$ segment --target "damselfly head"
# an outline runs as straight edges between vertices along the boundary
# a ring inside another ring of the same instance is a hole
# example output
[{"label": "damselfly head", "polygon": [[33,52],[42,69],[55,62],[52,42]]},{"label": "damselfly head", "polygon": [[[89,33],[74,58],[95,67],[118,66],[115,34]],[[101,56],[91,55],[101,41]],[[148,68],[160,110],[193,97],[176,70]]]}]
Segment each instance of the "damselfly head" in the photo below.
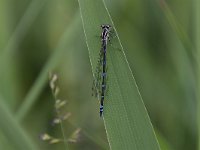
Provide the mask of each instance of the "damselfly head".
[{"label": "damselfly head", "polygon": [[111,26],[107,24],[104,24],[100,26],[102,27],[100,28],[110,30]]}]

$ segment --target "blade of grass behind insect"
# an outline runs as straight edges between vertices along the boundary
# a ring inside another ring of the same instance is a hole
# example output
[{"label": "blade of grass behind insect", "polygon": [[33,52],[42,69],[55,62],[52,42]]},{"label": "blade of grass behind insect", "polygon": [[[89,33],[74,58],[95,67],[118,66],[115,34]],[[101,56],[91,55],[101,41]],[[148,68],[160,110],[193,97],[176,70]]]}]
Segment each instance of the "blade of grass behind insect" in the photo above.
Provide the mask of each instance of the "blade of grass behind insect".
[{"label": "blade of grass behind insect", "polygon": [[[107,58],[108,70],[107,75],[110,80],[106,82],[110,85],[109,86],[108,96],[105,97],[104,122],[107,135],[111,150],[112,149],[119,150],[123,149],[130,150],[138,149],[139,150],[153,150],[160,149],[156,138],[150,121],[146,110],[139,92],[131,71],[127,61],[120,42],[118,36],[116,38],[111,38],[112,46],[108,46]],[[105,24],[110,24],[113,28],[116,33],[113,23],[105,5],[104,6],[104,1],[100,0],[95,1],[91,0],[79,0],[79,5],[80,7],[83,25],[86,38],[86,42],[88,47],[90,60],[91,62],[93,73],[94,75],[95,68],[97,64],[98,56],[101,46],[100,39],[96,37],[101,34],[100,25]]]},{"label": "blade of grass behind insect", "polygon": [[4,103],[5,99],[2,99],[1,95],[0,97],[0,120],[1,120],[0,124],[0,128],[1,130],[4,134],[9,140],[9,144],[10,142],[13,146],[13,148],[20,150],[24,149],[29,150],[37,150],[38,148],[31,140],[24,130],[23,129],[12,115],[11,113]]},{"label": "blade of grass behind insect", "polygon": [[26,96],[21,106],[16,115],[18,121],[22,121],[26,115],[27,115],[30,110],[32,106],[36,101],[39,95],[44,87],[46,82],[47,82],[48,73],[55,67],[64,55],[63,54],[67,49],[68,46],[65,45],[70,44],[73,39],[75,39],[75,33],[78,32],[78,26],[80,21],[80,17],[76,15],[74,18],[74,19],[70,25],[66,30],[61,38],[59,43],[57,47],[56,46],[55,51],[44,66],[40,73],[35,82]]},{"label": "blade of grass behind insect", "polygon": [[23,40],[28,30],[40,12],[47,1],[48,0],[32,0],[28,7],[23,16],[20,20],[14,31],[11,36],[9,40],[1,55],[0,54],[0,59],[1,63],[0,64],[1,66],[7,63],[4,63],[4,61],[8,60],[8,56],[9,58],[12,54],[14,50],[16,50],[21,41]]},{"label": "blade of grass behind insect", "polygon": [[[200,1],[198,0],[194,0],[193,2],[195,6],[195,18],[196,16],[195,25],[195,34],[196,32],[195,43],[197,45],[195,45],[197,49],[197,58],[199,61],[200,57],[200,41],[199,43],[200,39]],[[196,91],[197,99],[197,115],[198,137],[198,149],[200,150],[200,91],[199,93],[200,89],[200,63],[198,60],[197,69],[197,87]]]},{"label": "blade of grass behind insect", "polygon": [[3,150],[13,150],[14,149],[12,144],[11,146],[9,139],[5,136],[4,131],[3,133],[0,129],[0,149]]},{"label": "blade of grass behind insect", "polygon": [[[19,93],[20,88],[17,87],[19,83],[17,72],[18,72],[18,67],[16,61],[17,60],[12,58],[16,55],[14,55],[27,34],[31,26],[37,18],[37,17],[43,9],[47,1],[48,0],[31,0],[22,16],[8,39],[6,39],[6,41],[4,45],[4,47],[0,52],[0,83],[1,81],[0,89],[3,96],[7,99],[7,103],[9,104],[12,109],[16,106],[17,101],[12,101],[12,99],[18,99]],[[5,5],[7,5],[7,7],[3,6],[3,7],[8,8],[6,10],[14,4],[8,2],[6,3],[5,1]],[[7,34],[10,29],[8,25],[8,27],[3,29],[7,31]],[[11,10],[9,9],[8,11],[0,11],[4,14],[5,14]],[[9,16],[7,13],[6,17],[8,17]],[[4,23],[2,24],[8,24],[6,23],[8,22]],[[14,16],[10,16],[11,18]]]},{"label": "blade of grass behind insect", "polygon": [[157,130],[155,130],[158,141],[159,141],[160,147],[162,150],[173,150],[171,147],[171,146],[165,137]]},{"label": "blade of grass behind insect", "polygon": [[193,50],[194,48],[187,34],[183,29],[179,22],[177,20],[167,3],[163,0],[162,1],[158,0],[160,1],[160,3],[161,9],[166,17],[167,19],[167,20],[174,31],[180,40],[185,49],[186,53],[187,53],[189,58],[191,60],[191,64],[192,66],[192,62],[197,62],[198,60],[196,56],[196,52]]}]

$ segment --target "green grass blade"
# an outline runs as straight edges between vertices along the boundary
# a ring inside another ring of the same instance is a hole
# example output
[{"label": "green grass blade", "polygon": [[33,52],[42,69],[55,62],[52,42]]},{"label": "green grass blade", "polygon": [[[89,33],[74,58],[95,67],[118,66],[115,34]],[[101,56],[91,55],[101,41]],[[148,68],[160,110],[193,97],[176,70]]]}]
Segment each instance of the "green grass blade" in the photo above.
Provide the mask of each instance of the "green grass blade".
[{"label": "green grass blade", "polygon": [[186,53],[187,53],[189,58],[190,58],[190,60],[194,61],[198,61],[196,57],[196,52],[194,52],[194,48],[190,39],[186,32],[183,29],[181,25],[177,20],[178,20],[173,13],[168,5],[165,0],[162,0],[160,3],[161,9],[163,12],[165,16],[171,27],[176,34],[177,36],[180,40],[185,49]]},{"label": "green grass blade", "polygon": [[163,150],[173,150],[171,147],[171,146],[164,136],[159,132],[158,131],[154,131],[156,132],[156,135],[160,145],[160,148]]},{"label": "green grass blade", "polygon": [[[120,42],[118,36],[111,39],[112,45],[108,47],[107,58],[108,70],[107,75],[109,79],[108,81],[109,87],[108,95],[105,99],[104,120],[106,130],[109,143],[111,149],[116,150],[120,149],[133,150],[135,149],[140,150],[158,150],[159,146],[154,132],[146,110],[139,92],[133,76],[127,61]],[[98,56],[101,45],[100,40],[97,36],[99,36],[101,32],[100,27],[101,24],[110,24],[114,29],[116,33],[116,31],[110,16],[102,0],[79,0],[79,3],[87,45],[88,46],[89,54],[93,72],[94,73],[97,64]]]},{"label": "green grass blade", "polygon": [[39,14],[43,7],[47,1],[48,0],[32,0],[32,1],[29,5],[23,16],[20,20],[14,31],[11,36],[5,48],[0,56],[1,65],[4,65],[4,60],[5,62],[12,53],[13,53],[14,49],[15,51],[22,40],[23,40],[27,32],[30,28],[32,24],[35,20]]},{"label": "green grass blade", "polygon": [[[15,53],[24,40],[26,36],[32,25],[37,18],[40,13],[43,9],[47,1],[48,0],[31,0],[23,14],[10,36],[9,38],[3,37],[2,39],[6,41],[0,51],[0,72],[1,72],[0,76],[0,80],[1,84],[0,86],[1,92],[6,99],[8,100],[7,103],[9,103],[10,107],[15,107],[17,101],[13,101],[10,99],[14,99],[18,97],[20,92],[15,89],[21,89],[16,86],[19,84],[17,79],[16,81],[17,75],[18,70],[17,67],[17,63],[18,59],[13,59],[13,57],[18,53]],[[8,11],[2,12],[2,14],[8,14],[3,16],[10,19],[15,16],[10,16],[8,12],[13,8],[9,9],[8,8],[14,4],[7,2],[2,6],[6,9],[4,10],[10,10]],[[7,21],[9,20],[4,20],[6,21],[1,24],[7,24],[8,27],[3,29],[5,32],[9,33],[10,27],[10,26]],[[8,90],[5,89],[10,89],[8,93]],[[1,21],[3,21],[2,18]],[[16,14],[18,13],[17,11]]]},{"label": "green grass blade", "polygon": [[0,96],[0,120],[1,120],[0,124],[0,128],[1,130],[4,134],[9,140],[9,143],[17,150],[37,150],[38,148],[30,139],[26,133],[19,124],[16,120],[12,115],[11,113],[4,103],[5,99],[4,101]]},{"label": "green grass blade", "polygon": [[60,41],[54,53],[50,58],[43,68],[35,82],[26,96],[16,116],[18,120],[18,121],[22,121],[27,114],[30,110],[32,106],[36,101],[38,97],[45,85],[48,79],[48,74],[58,63],[64,55],[63,54],[67,49],[67,44],[70,44],[72,39],[75,39],[74,34],[79,31],[77,30],[80,19],[79,16],[76,16],[69,27],[68,26]]},{"label": "green grass blade", "polygon": [[[194,2],[194,3],[196,7],[195,8],[195,14],[196,18],[195,27],[196,34],[195,41],[197,52],[197,59],[200,60],[200,41],[199,43],[200,39],[200,27],[199,29],[200,23],[200,1],[196,0]],[[197,97],[197,123],[198,125],[197,124],[198,130],[198,150],[200,150],[200,91],[199,93],[200,89],[200,63],[198,60],[197,69],[197,87],[196,91]]]}]

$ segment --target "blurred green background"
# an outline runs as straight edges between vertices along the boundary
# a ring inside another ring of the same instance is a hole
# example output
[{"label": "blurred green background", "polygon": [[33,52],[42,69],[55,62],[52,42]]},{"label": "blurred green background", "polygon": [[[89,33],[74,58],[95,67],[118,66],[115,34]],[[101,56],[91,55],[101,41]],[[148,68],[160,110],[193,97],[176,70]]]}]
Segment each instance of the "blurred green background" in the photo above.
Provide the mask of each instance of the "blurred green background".
[{"label": "blurred green background", "polygon": [[[93,80],[90,63],[79,12],[78,2],[73,0],[16,0],[0,0],[0,105],[11,114],[13,121],[17,123],[22,130],[27,134],[35,145],[41,150],[50,149],[64,149],[63,143],[51,145],[39,139],[39,135],[44,132],[56,137],[62,138],[59,126],[52,127],[50,123],[55,114],[54,105],[54,99],[48,84],[48,71],[55,72],[59,77],[60,98],[68,101],[66,108],[66,112],[71,112],[71,117],[64,124],[65,135],[68,137],[78,128],[82,129],[80,133],[80,141],[68,144],[71,149],[91,150],[109,149],[103,122],[98,113],[99,107],[98,101],[91,96],[92,79]],[[198,143],[197,120],[196,81],[195,42],[195,1],[182,0],[181,2],[177,0],[169,0],[165,2],[164,0],[107,0],[106,3],[110,12],[122,43],[129,62],[153,125],[162,148],[172,150],[193,150],[197,149]],[[14,137],[19,138],[10,124],[4,125],[7,116],[1,113],[0,145],[0,149],[7,150],[15,149],[15,145],[5,131],[11,130]],[[30,99],[31,103],[27,104],[26,101]]]}]

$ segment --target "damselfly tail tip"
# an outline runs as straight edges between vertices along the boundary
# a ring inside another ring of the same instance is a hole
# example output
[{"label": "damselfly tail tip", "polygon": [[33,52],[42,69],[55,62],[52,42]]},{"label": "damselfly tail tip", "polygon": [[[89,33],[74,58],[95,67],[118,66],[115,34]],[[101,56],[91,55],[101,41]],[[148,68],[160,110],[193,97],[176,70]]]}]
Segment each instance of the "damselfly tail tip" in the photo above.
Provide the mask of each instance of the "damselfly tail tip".
[{"label": "damselfly tail tip", "polygon": [[103,111],[100,111],[100,117],[102,117],[103,113]]}]

